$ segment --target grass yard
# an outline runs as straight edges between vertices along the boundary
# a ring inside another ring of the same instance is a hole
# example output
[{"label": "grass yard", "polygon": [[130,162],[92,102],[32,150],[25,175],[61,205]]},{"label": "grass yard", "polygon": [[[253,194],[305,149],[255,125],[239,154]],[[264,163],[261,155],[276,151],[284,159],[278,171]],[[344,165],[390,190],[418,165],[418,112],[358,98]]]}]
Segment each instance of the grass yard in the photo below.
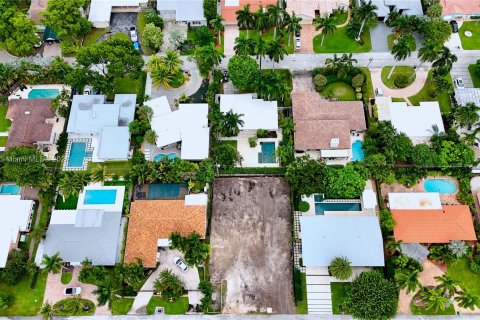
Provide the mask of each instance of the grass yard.
[{"label": "grass yard", "polygon": [[328,98],[329,92],[333,90],[333,94],[332,98],[335,98],[341,101],[355,101],[356,99],[356,94],[354,88],[350,85],[344,82],[335,82],[330,84],[329,84],[322,90],[321,95]]},{"label": "grass yard", "polygon": [[392,102],[405,102],[405,99],[403,98],[396,98],[392,97]]},{"label": "grass yard", "polygon": [[110,39],[114,39],[125,40],[130,41],[130,37],[125,33],[119,32],[121,33],[116,33],[111,36]]},{"label": "grass yard", "polygon": [[306,283],[306,274],[296,270],[295,272],[294,270],[294,287],[295,301],[297,314],[308,314],[307,294]]},{"label": "grass yard", "polygon": [[55,209],[60,210],[73,210],[77,208],[78,197],[76,196],[70,195],[69,197],[65,198],[65,202],[60,194],[56,197]]},{"label": "grass yard", "polygon": [[346,22],[348,17],[348,12],[346,11],[336,11],[333,15],[333,22],[334,20],[335,25],[340,25]]},{"label": "grass yard", "polygon": [[394,70],[392,75],[389,80],[387,78],[390,72],[392,67],[391,66],[387,66],[382,68],[381,76],[382,80],[383,83],[388,87],[392,89],[398,89],[400,88],[395,85],[394,81],[397,76],[406,76],[408,79],[408,83],[407,87],[413,83],[416,77],[414,76],[411,80],[410,78],[415,71],[412,67],[408,66],[397,66]]},{"label": "grass yard", "polygon": [[371,43],[370,32],[364,32],[361,37],[362,42],[363,40],[363,45],[362,45],[354,39],[347,36],[346,31],[347,27],[337,28],[333,35],[329,36],[326,36],[323,45],[321,47],[322,35],[317,35],[313,40],[313,49],[315,53],[348,53],[367,52],[371,51]]},{"label": "grass yard", "polygon": [[112,93],[107,96],[107,100],[113,101],[114,99],[115,94],[137,94],[138,96],[141,86],[142,86],[141,81],[142,78],[140,77],[137,79],[132,79],[128,77],[124,78],[114,80],[115,84],[115,88],[113,93]]},{"label": "grass yard", "polygon": [[165,311],[165,314],[177,315],[181,315],[185,314],[188,310],[188,305],[189,305],[187,297],[182,297],[179,299],[172,302],[165,300],[158,296],[153,296],[150,300],[146,307],[147,311],[147,314],[154,314],[156,307],[163,307]]},{"label": "grass yard", "polygon": [[73,276],[73,272],[68,271],[62,271],[61,279],[61,283],[67,285],[65,284],[69,284],[71,281]]},{"label": "grass yard", "polygon": [[340,309],[340,305],[343,305],[346,297],[346,287],[348,283],[341,283],[333,282],[329,285],[331,285],[332,301],[332,306],[333,314],[344,314]]},{"label": "grass yard", "polygon": [[[130,172],[131,167],[131,163],[128,161],[107,161],[102,163],[103,166],[106,166],[106,174],[108,175],[112,175],[114,174],[122,177],[126,175]],[[87,171],[91,171],[98,164],[91,162],[89,162],[87,167]]]},{"label": "grass yard", "polygon": [[62,305],[66,306],[67,303],[74,298],[66,298],[55,303],[54,307],[56,307],[58,311],[57,310],[55,314],[59,316],[90,316],[94,314],[95,310],[95,305],[91,300],[85,299],[81,299],[82,304],[85,305],[89,305],[90,309],[86,311],[82,310],[77,312],[72,312],[72,310],[62,310],[58,308]]},{"label": "grass yard", "polygon": [[453,305],[451,305],[444,310],[438,310],[440,311],[436,312],[433,310],[426,310],[425,308],[414,305],[413,302],[410,305],[410,309],[413,315],[456,315],[455,310]]},{"label": "grass yard", "polygon": [[146,19],[145,15],[145,11],[141,11],[143,12],[139,12],[137,16],[137,29],[140,40],[140,44],[142,51],[145,55],[150,55],[155,54],[155,51],[151,49],[144,45],[143,44],[141,40],[146,23],[145,19]]},{"label": "grass yard", "polygon": [[476,69],[476,65],[474,64],[470,64],[468,68],[470,75],[472,79],[473,85],[476,88],[480,88],[480,76],[477,74]]},{"label": "grass yard", "polygon": [[[463,49],[468,50],[476,50],[480,49],[480,21],[464,21],[458,33],[460,37]],[[470,37],[465,36],[465,31],[471,31],[473,35]]]},{"label": "grass yard", "polygon": [[0,147],[5,147],[6,143],[7,143],[8,137],[6,136],[0,136]]},{"label": "grass yard", "polygon": [[468,258],[462,258],[451,264],[447,268],[447,274],[453,279],[459,281],[460,285],[468,291],[476,296],[480,297],[480,276],[470,271],[468,263],[469,263]]},{"label": "grass yard", "polygon": [[14,301],[12,306],[5,310],[0,310],[0,316],[33,316],[38,313],[42,304],[44,295],[47,277],[47,272],[44,270],[40,270],[35,288],[31,289],[29,285],[30,280],[30,276],[26,275],[17,285],[11,286],[0,282],[0,292],[11,293],[14,297]]},{"label": "grass yard", "polygon": [[99,38],[106,33],[109,29],[108,28],[104,28],[96,29],[98,28],[94,28],[84,37],[83,42],[83,46],[88,46],[96,43]]},{"label": "grass yard", "polygon": [[[420,92],[415,95],[408,98],[412,103],[413,105],[418,106],[421,101],[438,101],[440,105],[441,113],[445,114],[449,112],[451,108],[451,101],[448,92],[443,92],[437,97],[432,97],[433,87],[431,83],[432,73],[433,72],[429,71],[428,76],[426,82],[424,86],[420,91]],[[445,78],[451,83],[453,82],[449,73]]]},{"label": "grass yard", "polygon": [[[273,41],[274,37],[274,28],[270,28],[266,30],[266,32],[260,35],[257,31],[253,30],[249,30],[249,38],[252,38],[261,36],[267,43]],[[288,53],[289,54],[293,54],[294,52],[294,37],[290,37],[290,45],[289,42],[288,44],[289,40],[288,34],[282,38],[283,45]],[[246,30],[240,30],[240,34],[246,34]],[[277,38],[279,34],[279,31],[277,28]]]},{"label": "grass yard", "polygon": [[127,298],[123,298],[121,299],[117,299],[113,301],[112,300],[111,311],[113,315],[126,315],[130,310],[133,304],[134,300],[133,298],[131,299]]},{"label": "grass yard", "polygon": [[[397,38],[398,40],[398,35],[394,33],[387,36],[388,49],[391,51],[395,43],[394,42]],[[412,51],[415,51],[416,49],[416,42],[413,42],[411,48]]]},{"label": "grass yard", "polygon": [[5,118],[8,109],[8,105],[1,103],[0,104],[0,132],[5,132],[9,130],[11,123],[11,121]]}]

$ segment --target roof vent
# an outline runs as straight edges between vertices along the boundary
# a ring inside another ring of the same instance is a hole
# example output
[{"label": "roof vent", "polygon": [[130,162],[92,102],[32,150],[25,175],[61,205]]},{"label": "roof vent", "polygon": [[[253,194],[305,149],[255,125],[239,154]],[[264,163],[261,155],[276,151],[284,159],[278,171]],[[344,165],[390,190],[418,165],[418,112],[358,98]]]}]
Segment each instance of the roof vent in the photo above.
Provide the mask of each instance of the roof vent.
[{"label": "roof vent", "polygon": [[91,118],[95,118],[96,116],[96,112],[93,111],[91,114]]},{"label": "roof vent", "polygon": [[338,148],[339,146],[339,142],[340,144],[339,138],[332,138],[330,141],[330,147],[333,148]]},{"label": "roof vent", "polygon": [[25,113],[24,111],[25,115],[30,115],[30,111],[25,111]]}]

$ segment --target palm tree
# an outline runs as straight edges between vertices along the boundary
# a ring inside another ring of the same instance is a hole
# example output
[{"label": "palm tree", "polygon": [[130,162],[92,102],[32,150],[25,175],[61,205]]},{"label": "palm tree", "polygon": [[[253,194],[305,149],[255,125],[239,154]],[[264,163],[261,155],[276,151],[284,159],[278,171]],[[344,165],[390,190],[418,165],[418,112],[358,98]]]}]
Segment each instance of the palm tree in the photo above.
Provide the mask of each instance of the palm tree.
[{"label": "palm tree", "polygon": [[279,63],[279,61],[283,59],[286,54],[288,54],[286,50],[283,46],[280,41],[280,39],[276,39],[268,43],[267,48],[267,53],[269,57],[272,62],[272,66],[274,69],[274,64],[275,62]]},{"label": "palm tree", "polygon": [[411,36],[412,32],[415,30],[417,22],[417,18],[414,16],[400,15],[396,20],[394,25],[396,32],[397,32],[402,36]]},{"label": "palm tree", "polygon": [[39,312],[42,317],[43,320],[52,320],[55,315],[56,311],[53,305],[51,305],[47,300],[42,306]]},{"label": "palm tree", "polygon": [[290,46],[292,36],[298,31],[302,28],[300,24],[300,22],[304,19],[296,16],[294,11],[291,16],[286,16],[285,21],[285,25],[287,30],[288,36],[288,46]]},{"label": "palm tree", "polygon": [[337,279],[342,280],[346,280],[350,278],[352,274],[352,270],[351,263],[346,257],[335,257],[330,264],[329,269],[331,275]]},{"label": "palm tree", "polygon": [[456,55],[452,54],[449,48],[444,46],[443,48],[439,51],[437,60],[434,61],[432,65],[433,67],[438,68],[445,69],[447,73],[451,71],[453,64],[453,63],[457,62],[458,59]]},{"label": "palm tree", "polygon": [[469,309],[474,311],[475,307],[480,308],[480,299],[478,296],[474,295],[467,291],[463,289],[461,290],[463,291],[458,292],[458,296],[454,298],[458,303],[459,306],[463,308],[469,308]]},{"label": "palm tree", "polygon": [[277,29],[277,25],[279,25],[281,23],[283,15],[283,10],[278,4],[276,5],[272,5],[268,6],[268,14],[270,19],[274,26],[274,39],[276,39]]},{"label": "palm tree", "polygon": [[262,68],[262,58],[266,58],[265,57],[267,53],[267,42],[262,38],[264,37],[257,37],[254,42],[254,46],[253,50],[258,60],[259,58],[259,65],[260,71]]},{"label": "palm tree", "polygon": [[98,302],[98,306],[103,306],[107,304],[108,304],[109,309],[111,309],[111,303],[117,299],[116,294],[120,291],[114,287],[111,282],[110,280],[108,283],[97,285],[97,290],[96,288],[93,292],[97,297]]},{"label": "palm tree", "polygon": [[249,30],[254,24],[254,19],[252,14],[250,11],[250,4],[246,4],[243,8],[244,9],[236,11],[237,17],[237,24],[240,29],[245,29],[247,32],[247,39],[249,35]]},{"label": "palm tree", "polygon": [[441,309],[443,312],[450,303],[450,300],[444,296],[443,291],[438,289],[434,288],[423,287],[419,294],[422,298],[422,300],[425,304],[425,310],[433,310],[437,314]]},{"label": "palm tree", "polygon": [[466,143],[467,145],[472,146],[476,143],[478,143],[480,142],[480,138],[478,135],[478,134],[480,131],[480,127],[476,127],[472,132],[467,132],[463,133],[462,141]]},{"label": "palm tree", "polygon": [[105,179],[107,175],[106,172],[107,167],[103,165],[99,164],[97,164],[93,169],[91,172],[91,175],[92,181],[97,182],[103,182]]},{"label": "palm tree", "polygon": [[160,273],[159,277],[155,280],[154,285],[154,289],[161,294],[164,299],[171,300],[175,300],[179,298],[183,294],[184,288],[184,284],[177,275],[173,274],[171,270],[167,269]]},{"label": "palm tree", "polygon": [[183,65],[183,61],[180,59],[180,55],[175,51],[171,50],[166,50],[165,55],[165,56],[161,57],[161,62],[163,62],[168,70],[173,74],[175,74],[179,72],[181,66]]},{"label": "palm tree", "polygon": [[398,252],[402,253],[402,248],[401,246],[403,242],[404,241],[400,240],[396,241],[394,237],[392,236],[390,236],[388,242],[387,240],[386,246],[387,250],[392,254],[395,254],[398,250]]},{"label": "palm tree", "polygon": [[353,67],[354,63],[358,63],[358,60],[354,58],[352,53],[348,53],[350,54],[343,54],[341,58],[340,59],[341,63],[343,63],[350,71]]},{"label": "palm tree", "polygon": [[323,44],[325,36],[329,36],[334,34],[335,30],[337,29],[333,16],[327,16],[325,17],[316,19],[316,17],[313,22],[315,27],[316,32],[317,31],[321,29],[322,38],[321,42],[321,46],[323,46]]},{"label": "palm tree", "polygon": [[[418,51],[418,58],[419,58],[421,62],[417,69],[415,70],[417,70],[421,67],[423,63],[428,62],[432,62],[438,58],[438,45],[432,41],[427,41],[423,42],[422,46]],[[411,79],[416,75],[416,71],[412,74]]]},{"label": "palm tree", "polygon": [[223,135],[227,137],[236,136],[237,136],[240,130],[239,127],[243,126],[244,122],[241,118],[244,114],[236,114],[231,110],[222,115],[221,126]]},{"label": "palm tree", "polygon": [[437,287],[438,289],[443,290],[444,293],[451,297],[452,295],[456,293],[457,289],[456,290],[457,285],[459,285],[458,281],[457,281],[453,279],[449,276],[448,275],[444,275],[442,276],[438,276],[433,278],[440,284]]},{"label": "palm tree", "polygon": [[468,103],[464,106],[458,106],[454,109],[453,114],[455,119],[461,127],[470,127],[472,126],[480,120],[480,117],[478,113],[480,111],[480,107],[475,105],[474,103]]},{"label": "palm tree", "polygon": [[[405,60],[407,57],[411,55],[411,46],[410,41],[406,38],[402,38],[393,46],[392,51],[392,53],[395,59],[395,62]],[[396,66],[396,62],[394,64],[387,78],[387,81],[391,76]]]},{"label": "palm tree", "polygon": [[74,297],[65,300],[62,311],[66,312],[71,315],[76,314],[78,314],[83,309],[84,303],[82,298],[81,295],[75,295]]},{"label": "palm tree", "polygon": [[418,279],[419,274],[419,270],[402,269],[395,271],[395,275],[394,277],[397,284],[400,289],[406,289],[408,293],[415,292],[418,286],[419,288],[420,284],[420,283]]},{"label": "palm tree", "polygon": [[217,14],[215,18],[210,21],[210,24],[213,29],[218,35],[218,44],[221,45],[221,35],[224,30],[224,26],[223,21],[224,21],[223,17]]},{"label": "palm tree", "polygon": [[162,86],[166,89],[168,89],[175,79],[176,75],[170,71],[165,62],[160,56],[153,56],[147,64],[146,68],[147,72],[150,72],[152,80],[152,84],[156,87]]},{"label": "palm tree", "polygon": [[146,131],[144,137],[145,141],[150,144],[154,145],[156,142],[158,138],[158,136],[156,132],[154,130],[150,129],[151,130]]},{"label": "palm tree", "polygon": [[464,241],[457,240],[453,240],[448,244],[448,248],[453,255],[458,258],[460,258],[466,255],[468,250],[468,247]]},{"label": "palm tree", "polygon": [[254,50],[255,40],[251,38],[246,37],[246,35],[242,33],[235,40],[234,50],[237,55],[250,55],[252,54]]},{"label": "palm tree", "polygon": [[375,20],[377,19],[377,15],[374,11],[378,9],[377,6],[373,5],[371,0],[367,3],[366,2],[362,0],[362,4],[358,9],[358,14],[361,18],[362,19],[362,23],[357,37],[356,40],[359,41],[364,27],[367,20]]},{"label": "palm tree", "polygon": [[72,172],[65,172],[60,179],[58,184],[59,188],[59,192],[62,196],[63,200],[64,203],[67,197],[68,198],[73,195],[78,195],[78,191],[76,187],[74,186],[72,182],[73,174]]},{"label": "palm tree", "polygon": [[152,119],[154,114],[153,109],[145,105],[142,106],[138,107],[137,112],[138,117],[142,120],[149,121],[149,123]]},{"label": "palm tree", "polygon": [[222,60],[225,56],[223,53],[217,50],[216,49],[213,45],[209,45],[211,46],[207,46],[203,49],[205,49],[204,53],[208,56],[209,56],[209,61],[213,67],[214,70],[220,64]]},{"label": "palm tree", "polygon": [[254,24],[255,28],[259,31],[260,35],[264,30],[266,30],[269,24],[270,20],[270,19],[269,15],[264,12],[263,7],[264,6],[260,5],[257,11],[253,14],[254,20]]},{"label": "palm tree", "polygon": [[325,61],[325,66],[334,70],[338,70],[341,66],[343,63],[341,58],[336,55],[338,54],[334,54],[333,58],[327,58]]},{"label": "palm tree", "polygon": [[43,255],[42,265],[45,266],[45,271],[46,269],[47,273],[51,273],[55,274],[59,273],[62,268],[64,262],[57,251],[55,254],[51,256]]}]

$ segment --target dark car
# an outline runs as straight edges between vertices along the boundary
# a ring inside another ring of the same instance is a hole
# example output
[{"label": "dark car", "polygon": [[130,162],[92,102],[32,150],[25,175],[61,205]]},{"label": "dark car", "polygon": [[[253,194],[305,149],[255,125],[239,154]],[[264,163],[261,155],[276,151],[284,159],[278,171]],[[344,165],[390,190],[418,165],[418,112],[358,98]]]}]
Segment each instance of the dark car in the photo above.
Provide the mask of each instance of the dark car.
[{"label": "dark car", "polygon": [[453,20],[449,22],[452,29],[453,34],[454,33],[458,33],[459,29],[458,24],[455,20]]},{"label": "dark car", "polygon": [[297,29],[295,32],[295,37],[300,37],[300,29]]}]

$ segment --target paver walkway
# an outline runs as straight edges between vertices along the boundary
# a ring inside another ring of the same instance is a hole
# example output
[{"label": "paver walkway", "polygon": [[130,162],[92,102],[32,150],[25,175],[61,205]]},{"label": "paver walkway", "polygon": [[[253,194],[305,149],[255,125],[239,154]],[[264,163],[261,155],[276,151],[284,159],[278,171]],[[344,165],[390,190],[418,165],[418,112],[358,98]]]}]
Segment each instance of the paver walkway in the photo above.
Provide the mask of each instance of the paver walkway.
[{"label": "paver walkway", "polygon": [[[314,25],[302,25],[300,40],[301,42],[301,46],[300,50],[296,51],[298,53],[313,53],[313,40],[316,35],[321,31],[316,31]],[[292,37],[291,41],[295,41],[295,37]]]},{"label": "paver walkway", "polygon": [[239,31],[238,26],[234,25],[227,25],[225,26],[224,35],[224,54],[227,55],[231,55],[235,54],[234,50],[235,40],[239,35]]},{"label": "paver walkway", "polygon": [[391,89],[384,85],[381,78],[381,73],[382,69],[378,68],[370,69],[372,78],[372,84],[374,88],[381,88],[383,92],[384,96],[388,96],[400,98],[407,98],[416,94],[422,89],[426,82],[428,74],[428,68],[423,68],[417,69],[417,73],[415,81],[409,86],[405,88],[401,89]]}]

